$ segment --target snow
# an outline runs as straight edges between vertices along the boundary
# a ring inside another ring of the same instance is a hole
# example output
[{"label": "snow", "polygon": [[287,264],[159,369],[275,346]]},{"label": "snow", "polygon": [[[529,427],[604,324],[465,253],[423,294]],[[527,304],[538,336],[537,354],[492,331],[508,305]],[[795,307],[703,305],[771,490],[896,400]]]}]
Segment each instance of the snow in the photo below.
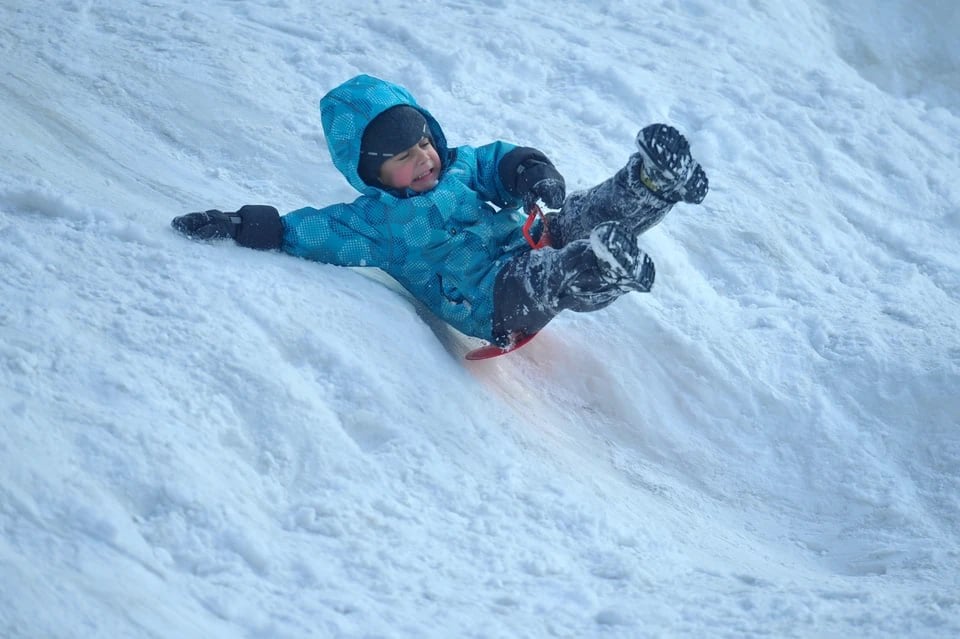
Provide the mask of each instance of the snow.
[{"label": "snow", "polygon": [[[0,637],[951,637],[960,634],[960,140],[960,11],[953,2],[679,1],[377,3],[369,5],[296,0],[120,3],[60,0],[0,7]],[[324,92],[361,71],[402,83],[440,119],[452,144],[482,144],[499,138],[543,149],[577,189],[598,183],[624,164],[640,126],[662,120],[685,131],[712,184],[703,206],[680,205],[642,241],[659,269],[653,294],[627,296],[599,314],[562,316],[528,346],[506,358],[468,363],[461,356],[476,344],[429,317],[384,277],[231,246],[188,242],[168,228],[174,214],[266,202],[285,211],[355,198],[327,155],[316,104]]]}]

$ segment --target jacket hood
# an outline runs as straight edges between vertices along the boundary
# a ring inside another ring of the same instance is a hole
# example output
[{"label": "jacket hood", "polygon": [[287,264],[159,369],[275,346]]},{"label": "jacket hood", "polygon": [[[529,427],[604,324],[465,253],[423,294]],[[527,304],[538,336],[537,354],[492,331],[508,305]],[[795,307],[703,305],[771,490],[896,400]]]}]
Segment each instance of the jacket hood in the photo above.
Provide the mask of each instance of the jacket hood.
[{"label": "jacket hood", "polygon": [[359,75],[345,82],[327,93],[320,101],[321,119],[328,147],[335,166],[355,189],[366,195],[375,195],[386,191],[364,183],[358,172],[361,140],[366,126],[383,111],[398,105],[408,105],[420,111],[426,119],[441,160],[447,156],[446,139],[439,124],[427,110],[419,106],[411,93],[399,85],[368,75]]}]

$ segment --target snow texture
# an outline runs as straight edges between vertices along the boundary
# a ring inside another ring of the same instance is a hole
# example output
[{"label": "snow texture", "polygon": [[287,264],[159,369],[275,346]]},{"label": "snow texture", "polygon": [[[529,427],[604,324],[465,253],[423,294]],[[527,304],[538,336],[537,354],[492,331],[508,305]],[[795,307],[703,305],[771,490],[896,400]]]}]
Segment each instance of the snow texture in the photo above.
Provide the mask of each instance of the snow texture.
[{"label": "snow texture", "polygon": [[[600,637],[954,637],[960,635],[960,42],[960,15],[954,2],[607,0],[592,2],[313,2],[13,0],[0,5],[0,636],[7,638]],[[404,84],[440,119],[454,144],[481,144],[499,138],[543,149],[575,190],[595,185],[623,167],[642,125],[666,121],[685,133],[712,186],[702,206],[679,205],[643,239],[659,270],[653,293],[628,295],[596,314],[563,314],[530,345],[502,359],[466,363],[461,356],[475,344],[427,317],[383,276],[233,246],[189,242],[168,228],[174,214],[260,202],[286,210],[354,199],[326,152],[316,103],[325,91],[361,71]]]}]

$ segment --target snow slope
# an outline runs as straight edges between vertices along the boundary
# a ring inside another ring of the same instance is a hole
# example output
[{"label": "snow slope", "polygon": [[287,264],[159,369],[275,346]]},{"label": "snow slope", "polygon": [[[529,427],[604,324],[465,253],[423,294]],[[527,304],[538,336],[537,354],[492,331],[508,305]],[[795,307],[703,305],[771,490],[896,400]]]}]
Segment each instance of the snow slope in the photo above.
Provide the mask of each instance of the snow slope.
[{"label": "snow slope", "polygon": [[[0,637],[951,637],[960,633],[960,125],[960,11],[953,2],[698,1],[498,2],[315,2],[11,1],[0,8]],[[269,202],[286,211],[355,197],[327,156],[316,104],[323,92],[360,71],[403,83],[440,119],[453,145],[507,139],[547,151],[575,189],[591,186],[622,166],[641,125],[664,120],[684,130],[713,187],[703,207],[679,206],[645,238],[659,268],[654,294],[627,296],[600,314],[562,316],[522,352],[490,362],[464,362],[471,343],[424,314],[382,276],[177,237],[168,220],[184,211]]]}]

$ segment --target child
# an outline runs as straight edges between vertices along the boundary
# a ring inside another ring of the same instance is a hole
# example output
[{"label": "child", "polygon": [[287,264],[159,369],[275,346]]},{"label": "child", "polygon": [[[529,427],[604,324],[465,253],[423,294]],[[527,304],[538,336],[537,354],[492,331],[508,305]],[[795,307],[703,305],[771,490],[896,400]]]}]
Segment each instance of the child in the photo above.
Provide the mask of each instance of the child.
[{"label": "child", "polygon": [[[374,266],[386,271],[429,309],[461,332],[508,347],[517,337],[536,333],[563,309],[581,312],[601,309],[628,291],[648,292],[656,276],[652,260],[639,248],[637,237],[662,219],[676,202],[701,203],[708,190],[707,176],[691,156],[686,138],[670,126],[659,124],[644,128],[637,136],[638,152],[610,179],[591,189],[565,197],[564,179],[543,152],[498,141],[484,146],[448,148],[441,126],[403,87],[363,74],[331,90],[320,102],[323,128],[335,166],[362,195],[353,202],[318,208],[304,207],[281,217],[274,207],[246,205],[233,214],[212,210],[175,217],[172,227],[194,239],[232,238],[241,245],[259,249],[279,249],[292,255],[340,266]],[[522,233],[520,207],[540,200],[558,212],[547,215],[548,248],[534,250]]]}]

